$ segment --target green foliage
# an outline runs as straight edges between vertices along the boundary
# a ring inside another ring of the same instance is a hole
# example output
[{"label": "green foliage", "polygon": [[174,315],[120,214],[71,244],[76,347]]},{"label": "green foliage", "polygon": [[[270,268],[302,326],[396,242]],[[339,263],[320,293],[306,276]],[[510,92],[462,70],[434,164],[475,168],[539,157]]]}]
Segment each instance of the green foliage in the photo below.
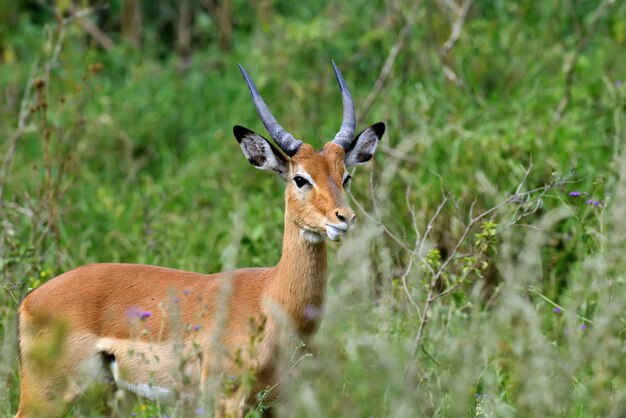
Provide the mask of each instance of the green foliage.
[{"label": "green foliage", "polygon": [[[592,22],[601,2],[557,1],[474,1],[459,38],[445,60],[462,84],[453,83],[444,74],[440,49],[450,35],[454,14],[443,2],[423,2],[386,80],[366,114],[363,106],[405,24],[413,3],[408,1],[298,2],[288,1],[232,2],[230,43],[221,44],[225,24],[215,12],[192,2],[191,53],[179,51],[179,1],[142,2],[141,48],[124,38],[121,0],[88,16],[115,44],[107,51],[75,21],[66,26],[62,36],[53,10],[30,0],[16,7],[0,2],[0,71],[0,156],[8,155],[31,79],[30,110],[5,182],[0,209],[0,379],[8,388],[0,393],[0,416],[14,415],[19,399],[14,315],[25,293],[63,271],[91,262],[137,262],[205,272],[221,271],[233,262],[240,266],[272,265],[280,258],[284,200],[280,180],[249,167],[230,131],[235,123],[263,132],[236,64],[245,65],[280,123],[298,137],[320,148],[339,128],[341,103],[329,60],[338,62],[355,100],[361,128],[382,119],[389,127],[374,162],[357,170],[350,190],[360,221],[354,235],[339,245],[329,244],[329,295],[324,322],[311,347],[296,347],[287,379],[279,385],[286,399],[278,410],[287,416],[553,416],[574,417],[617,416],[626,408],[624,366],[624,202],[616,197],[624,185],[625,97],[626,2],[614,2],[592,32]],[[147,417],[171,410],[143,400],[134,411]],[[588,43],[575,62],[568,94],[567,67],[587,35]],[[53,343],[38,354],[42,367],[56,355]],[[233,255],[227,254],[236,225],[244,225]],[[565,94],[572,96],[560,118],[555,111]],[[77,407],[85,416],[101,414],[87,404]],[[54,4],[69,17],[69,1]],[[266,392],[260,394],[257,414],[265,408]],[[495,207],[499,208],[478,221],[475,217]]]}]

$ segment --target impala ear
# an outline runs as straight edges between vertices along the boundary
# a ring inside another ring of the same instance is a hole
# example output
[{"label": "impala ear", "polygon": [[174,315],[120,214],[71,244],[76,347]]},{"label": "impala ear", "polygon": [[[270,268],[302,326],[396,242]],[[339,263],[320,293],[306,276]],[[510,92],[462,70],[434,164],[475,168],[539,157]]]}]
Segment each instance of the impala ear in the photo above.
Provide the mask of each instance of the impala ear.
[{"label": "impala ear", "polygon": [[375,151],[377,146],[385,131],[385,123],[379,122],[367,128],[355,137],[346,152],[345,161],[344,161],[346,168],[363,164],[370,160]]},{"label": "impala ear", "polygon": [[262,136],[242,126],[236,125],[233,128],[233,132],[244,154],[250,163],[257,168],[267,170],[273,170],[285,181],[288,169],[288,160],[283,154]]}]

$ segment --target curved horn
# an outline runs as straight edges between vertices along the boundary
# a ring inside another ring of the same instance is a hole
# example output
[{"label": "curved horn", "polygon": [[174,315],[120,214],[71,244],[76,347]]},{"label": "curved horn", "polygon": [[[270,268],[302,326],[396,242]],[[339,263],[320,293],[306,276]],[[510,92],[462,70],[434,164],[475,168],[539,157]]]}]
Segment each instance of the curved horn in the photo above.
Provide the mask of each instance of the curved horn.
[{"label": "curved horn", "polygon": [[350,93],[346,84],[341,74],[334,61],[335,60],[331,60],[342,95],[343,111],[343,121],[340,129],[333,140],[333,142],[339,144],[344,150],[348,150],[354,137],[354,134],[356,126],[356,119],[354,107]]},{"label": "curved horn", "polygon": [[242,74],[246,81],[255,106],[262,122],[270,135],[275,142],[287,155],[291,157],[296,154],[302,143],[287,132],[280,126],[266,105],[255,85],[242,66],[238,64],[238,66]]}]

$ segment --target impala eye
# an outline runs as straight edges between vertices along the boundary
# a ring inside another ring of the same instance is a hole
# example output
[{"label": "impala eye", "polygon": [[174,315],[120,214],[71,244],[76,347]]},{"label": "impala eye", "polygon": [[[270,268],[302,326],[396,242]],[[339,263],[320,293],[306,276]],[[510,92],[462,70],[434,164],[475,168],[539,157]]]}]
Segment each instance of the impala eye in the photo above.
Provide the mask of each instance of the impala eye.
[{"label": "impala eye", "polygon": [[306,185],[310,185],[309,181],[304,178],[301,176],[295,176],[293,179],[296,184],[297,187],[300,188],[304,187]]},{"label": "impala eye", "polygon": [[353,176],[347,175],[345,179],[343,181],[343,186],[344,188],[349,184],[351,179],[353,178],[351,177]]}]

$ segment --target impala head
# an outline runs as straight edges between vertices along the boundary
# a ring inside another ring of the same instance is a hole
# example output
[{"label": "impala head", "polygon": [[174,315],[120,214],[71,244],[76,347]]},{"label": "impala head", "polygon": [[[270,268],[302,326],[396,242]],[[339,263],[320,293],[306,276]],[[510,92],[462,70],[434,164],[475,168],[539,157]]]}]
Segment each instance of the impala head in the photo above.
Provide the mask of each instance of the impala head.
[{"label": "impala head", "polygon": [[309,241],[322,241],[325,234],[332,240],[337,240],[348,231],[355,218],[355,214],[345,201],[344,190],[350,179],[348,171],[353,166],[363,164],[370,160],[384,132],[385,126],[382,122],[374,124],[355,136],[356,120],[354,108],[350,93],[340,72],[333,61],[332,63],[342,95],[343,109],[343,121],[340,129],[333,140],[325,144],[321,151],[317,151],[311,146],[295,138],[281,127],[271,113],[254,84],[242,66],[239,67],[248,85],[254,104],[263,123],[278,149],[260,135],[241,126],[233,126],[234,134],[249,162],[259,169],[273,170],[287,183],[286,192],[286,216],[300,227],[302,235]]}]

